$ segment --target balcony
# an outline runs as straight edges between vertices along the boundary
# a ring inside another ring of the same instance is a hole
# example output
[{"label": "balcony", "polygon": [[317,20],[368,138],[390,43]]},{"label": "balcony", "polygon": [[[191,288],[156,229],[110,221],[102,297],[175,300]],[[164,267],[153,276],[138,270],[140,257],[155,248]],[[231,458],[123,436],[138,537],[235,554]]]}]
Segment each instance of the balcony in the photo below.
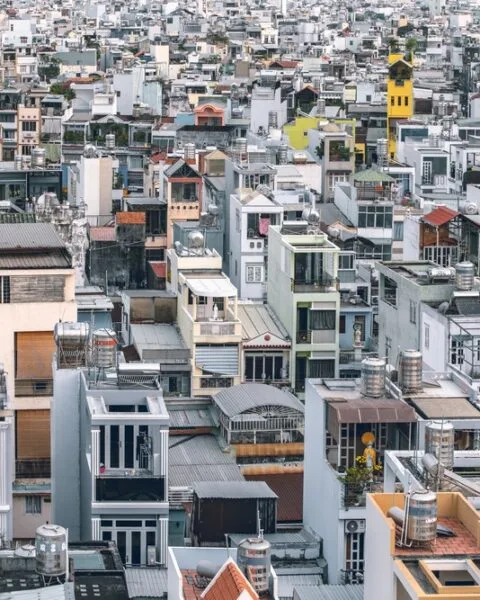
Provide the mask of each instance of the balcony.
[{"label": "balcony", "polygon": [[366,507],[366,493],[383,492],[383,483],[380,481],[371,481],[373,482],[355,483],[343,483],[343,508]]},{"label": "balcony", "polygon": [[225,336],[223,335],[229,336],[236,335],[237,323],[231,322],[210,322],[206,323],[199,323],[195,325],[199,336],[205,336],[218,335]]},{"label": "balcony", "polygon": [[312,331],[297,331],[297,334],[296,339],[297,343],[302,343],[309,344],[311,343],[312,335]]},{"label": "balcony", "polygon": [[51,478],[51,462],[49,458],[47,459],[32,459],[16,460],[16,479],[32,479]]},{"label": "balcony", "polygon": [[15,396],[19,397],[40,396],[51,396],[53,393],[53,379],[15,379]]},{"label": "balcony", "polygon": [[325,275],[317,278],[296,278],[292,280],[292,285],[294,293],[326,292],[337,291],[338,279]]},{"label": "balcony", "polygon": [[126,469],[128,470],[120,470],[114,474],[111,472],[99,475],[96,479],[96,502],[162,502],[166,501],[165,494],[165,481],[163,477],[155,477],[149,472],[138,470]]}]

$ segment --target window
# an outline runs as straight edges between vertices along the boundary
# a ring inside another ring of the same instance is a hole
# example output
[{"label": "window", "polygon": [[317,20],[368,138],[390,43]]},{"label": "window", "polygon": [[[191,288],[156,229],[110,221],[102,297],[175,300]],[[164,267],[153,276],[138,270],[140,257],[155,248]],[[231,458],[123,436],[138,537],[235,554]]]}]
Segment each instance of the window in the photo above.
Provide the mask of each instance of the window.
[{"label": "window", "polygon": [[346,534],[346,539],[345,550],[346,554],[345,558],[346,582],[353,584],[356,583],[363,583],[364,557],[364,542],[365,534],[357,532],[358,533],[350,533]]},{"label": "window", "polygon": [[25,514],[41,514],[41,496],[25,496]]},{"label": "window", "polygon": [[397,293],[397,286],[396,282],[387,277],[383,277],[383,295],[382,300],[391,305],[396,307]]},{"label": "window", "polygon": [[396,241],[403,241],[404,229],[404,223],[402,222],[394,222],[393,227],[393,240]]},{"label": "window", "polygon": [[424,345],[426,349],[429,349],[430,339],[430,328],[428,324],[425,324],[424,329]]},{"label": "window", "polygon": [[348,181],[348,174],[346,173],[329,173],[328,176],[328,190],[330,194],[333,194],[336,186],[339,183],[343,183]]},{"label": "window", "polygon": [[358,222],[358,227],[388,228],[392,228],[393,214],[393,208],[390,206],[366,205],[359,205]]},{"label": "window", "polygon": [[331,330],[335,329],[335,318],[336,312],[333,310],[312,310],[310,314],[310,326],[312,330]]},{"label": "window", "polygon": [[463,339],[459,338],[452,338],[451,344],[450,361],[452,365],[462,365],[464,360],[464,348]]},{"label": "window", "polygon": [[1,276],[0,279],[0,303],[10,303],[10,277],[8,276]]},{"label": "window", "polygon": [[340,334],[344,334],[346,330],[346,319],[345,315],[341,315],[339,321],[339,332]]},{"label": "window", "polygon": [[216,305],[219,311],[224,311],[224,298],[222,297],[214,297],[213,300],[213,304]]},{"label": "window", "polygon": [[373,97],[369,94],[367,95],[366,96],[366,102],[371,102],[372,98]]},{"label": "window", "polygon": [[391,106],[395,106],[395,98],[393,95],[391,98]]},{"label": "window", "polygon": [[401,106],[402,102],[402,100],[401,96],[398,96],[397,99],[398,106]]},{"label": "window", "polygon": [[246,265],[246,283],[263,283],[263,266],[259,265]]},{"label": "window", "polygon": [[340,254],[339,257],[339,269],[353,269],[354,255],[352,254]]},{"label": "window", "polygon": [[256,354],[245,357],[245,371],[244,376],[246,381],[282,380],[286,378],[286,371],[283,367],[283,355],[270,355]]},{"label": "window", "polygon": [[22,124],[22,131],[27,132],[35,132],[37,129],[37,125],[36,121],[23,121]]},{"label": "window", "polygon": [[404,103],[407,108],[409,104],[409,98],[410,97],[406,96],[404,98]]},{"label": "window", "polygon": [[415,324],[416,324],[417,320],[417,303],[412,300],[410,300],[410,307],[409,311],[410,323]]},{"label": "window", "polygon": [[387,361],[388,361],[391,355],[392,343],[392,341],[390,337],[386,336],[385,341],[385,353]]},{"label": "window", "polygon": [[309,360],[309,377],[316,378],[331,378],[335,377],[335,361],[331,359],[323,359],[319,360]]}]

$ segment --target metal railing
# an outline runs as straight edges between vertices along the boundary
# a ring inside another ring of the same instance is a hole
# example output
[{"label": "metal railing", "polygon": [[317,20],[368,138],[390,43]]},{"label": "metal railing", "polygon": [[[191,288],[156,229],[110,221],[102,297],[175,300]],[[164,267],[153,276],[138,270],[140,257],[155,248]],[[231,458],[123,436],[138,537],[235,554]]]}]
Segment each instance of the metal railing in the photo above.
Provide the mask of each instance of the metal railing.
[{"label": "metal railing", "polygon": [[51,478],[51,461],[49,457],[44,459],[28,459],[16,460],[16,479],[22,479]]},{"label": "metal railing", "polygon": [[296,278],[292,280],[293,291],[297,293],[308,292],[324,292],[329,290],[329,288],[336,287],[338,280],[328,276],[322,276],[324,277],[310,278]]},{"label": "metal railing", "polygon": [[15,379],[15,396],[51,396],[53,393],[53,379]]},{"label": "metal railing", "polygon": [[311,329],[310,331],[297,331],[297,334],[296,339],[297,343],[311,343],[312,333]]},{"label": "metal railing", "polygon": [[200,335],[235,335],[235,324],[228,322],[209,322],[207,323],[200,323]]},{"label": "metal railing", "polygon": [[366,494],[373,492],[383,492],[383,483],[381,482],[371,481],[373,482],[355,483],[343,483],[343,505],[345,508],[360,507],[366,506]]}]

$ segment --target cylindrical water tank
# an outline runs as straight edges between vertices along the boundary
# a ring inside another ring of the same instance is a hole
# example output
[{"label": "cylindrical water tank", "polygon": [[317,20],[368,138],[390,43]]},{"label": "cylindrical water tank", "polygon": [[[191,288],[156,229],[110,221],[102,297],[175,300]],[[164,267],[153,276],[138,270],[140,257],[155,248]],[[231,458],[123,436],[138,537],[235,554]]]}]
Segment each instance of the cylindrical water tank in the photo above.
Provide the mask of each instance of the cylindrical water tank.
[{"label": "cylindrical water tank", "polygon": [[67,545],[66,530],[60,526],[51,524],[47,524],[39,527],[36,531],[35,545],[36,555],[36,572],[47,577],[60,577],[66,573],[67,559]]},{"label": "cylindrical water tank", "polygon": [[444,467],[450,470],[454,467],[454,441],[455,433],[453,423],[446,421],[430,421],[425,428],[425,454],[433,454]]},{"label": "cylindrical water tank", "polygon": [[404,392],[414,392],[422,389],[422,363],[423,365],[422,353],[413,349],[402,350],[400,354],[400,386]]},{"label": "cylindrical water tank", "polygon": [[279,164],[283,165],[288,163],[288,146],[285,144],[281,144],[279,147],[278,156],[279,160]]},{"label": "cylindrical water tank", "polygon": [[474,284],[475,272],[475,267],[473,263],[468,261],[464,261],[456,264],[455,267],[456,289],[465,291],[472,290]]},{"label": "cylindrical water tank", "polygon": [[237,551],[237,564],[247,577],[256,591],[260,595],[265,594],[269,589],[269,581],[271,561],[271,544],[261,536],[260,537],[250,538],[246,539],[239,543]]},{"label": "cylindrical water tank", "polygon": [[31,157],[31,162],[32,168],[45,168],[45,162],[46,152],[44,148],[37,147],[32,150]]},{"label": "cylindrical water tank", "polygon": [[240,154],[246,154],[247,152],[247,139],[243,137],[240,137],[235,139],[235,150]]},{"label": "cylindrical water tank", "polygon": [[101,368],[107,368],[115,366],[116,362],[116,354],[117,342],[115,332],[109,329],[98,329],[93,332],[92,339],[92,344],[93,362],[94,366]]},{"label": "cylindrical water tank", "polygon": [[105,135],[105,147],[108,149],[114,149],[116,144],[116,138],[114,133],[109,133]]},{"label": "cylindrical water tank", "polygon": [[437,517],[437,497],[435,493],[429,491],[423,492],[416,491],[410,495],[408,507],[408,513],[407,536],[410,541],[423,542],[429,542],[436,539]]},{"label": "cylindrical water tank", "polygon": [[186,143],[184,146],[184,160],[187,161],[195,160],[195,148],[196,150],[195,144],[191,143]]},{"label": "cylindrical water tank", "polygon": [[89,335],[89,324],[84,322],[58,322],[54,328],[54,338],[57,345],[61,345],[64,347],[76,347],[83,346],[87,343]]},{"label": "cylindrical water tank", "polygon": [[361,391],[362,395],[373,398],[382,396],[385,392],[385,383],[386,363],[384,359],[378,358],[370,357],[364,359],[361,364]]},{"label": "cylindrical water tank", "polygon": [[325,113],[326,107],[326,100],[323,98],[321,98],[317,100],[317,114],[321,115],[322,117]]},{"label": "cylindrical water tank", "polygon": [[26,155],[22,155],[22,168],[25,169],[29,169],[31,165],[31,156]]}]

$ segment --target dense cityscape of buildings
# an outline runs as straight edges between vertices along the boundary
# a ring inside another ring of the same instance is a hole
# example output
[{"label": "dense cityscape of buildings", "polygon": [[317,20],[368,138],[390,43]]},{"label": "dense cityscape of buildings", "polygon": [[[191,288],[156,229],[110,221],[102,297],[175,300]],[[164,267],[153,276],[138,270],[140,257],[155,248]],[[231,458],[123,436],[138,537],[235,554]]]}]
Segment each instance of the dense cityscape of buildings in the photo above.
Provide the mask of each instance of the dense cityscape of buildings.
[{"label": "dense cityscape of buildings", "polygon": [[116,0],[111,4],[90,0],[0,2],[0,600],[259,600],[479,600],[480,594],[480,3],[460,0],[331,3],[302,0],[197,0],[192,5],[181,1]]}]

